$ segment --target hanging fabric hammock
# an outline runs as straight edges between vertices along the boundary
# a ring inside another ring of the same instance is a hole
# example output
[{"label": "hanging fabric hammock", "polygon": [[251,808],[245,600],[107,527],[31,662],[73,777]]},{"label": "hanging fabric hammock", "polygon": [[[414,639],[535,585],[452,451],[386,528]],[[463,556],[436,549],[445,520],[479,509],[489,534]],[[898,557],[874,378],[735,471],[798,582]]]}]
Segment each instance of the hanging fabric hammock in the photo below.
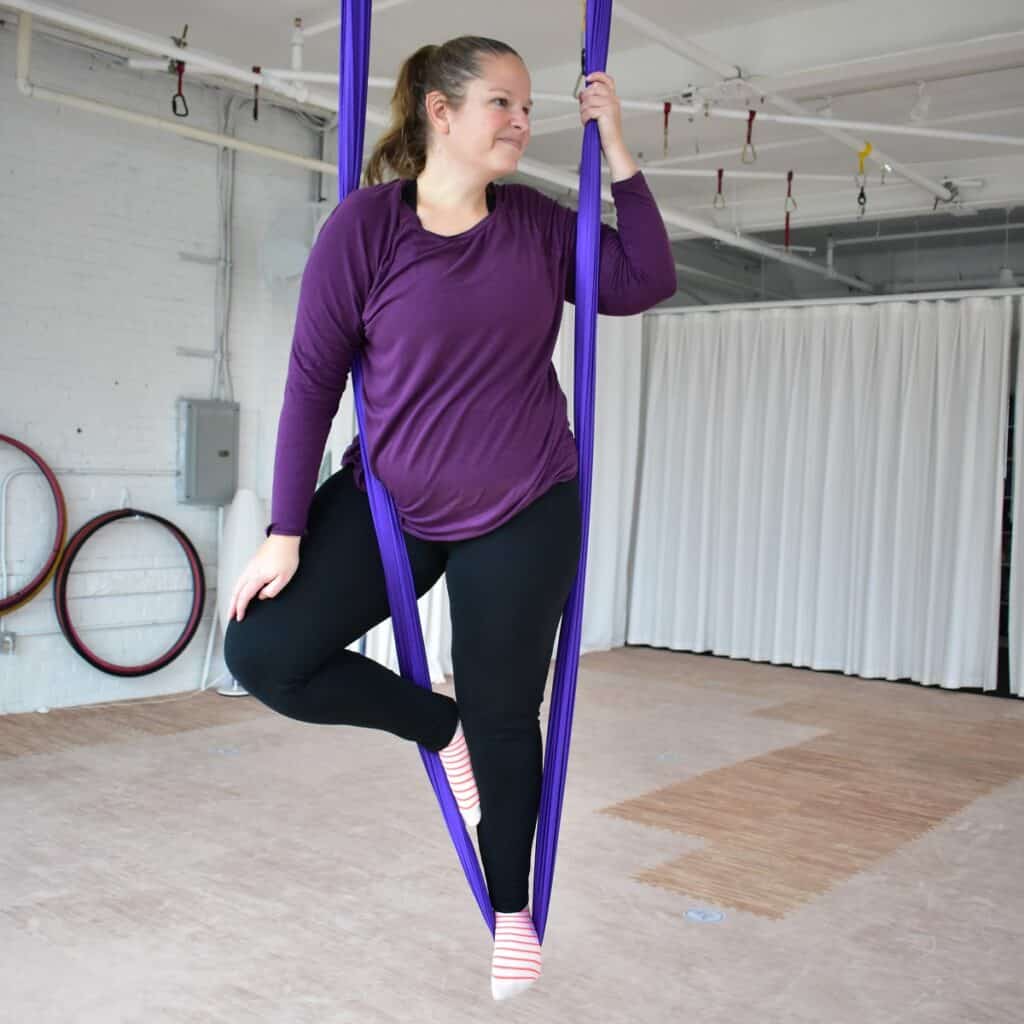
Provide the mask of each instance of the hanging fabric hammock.
[{"label": "hanging fabric hammock", "polygon": [[[532,913],[537,935],[543,941],[551,892],[570,741],[581,637],[591,497],[598,267],[600,235],[600,143],[597,122],[592,119],[585,124],[582,148],[575,262],[575,435],[578,451],[582,527],[580,560],[576,580],[563,613],[549,712],[534,860]],[[361,362],[357,355],[352,367],[353,386],[368,495],[383,562],[401,674],[430,690],[431,685],[412,574],[393,499],[374,474],[364,412]],[[369,67],[371,0],[341,0],[340,63],[338,133],[338,203],[359,185],[362,164]],[[494,917],[487,887],[476,853],[436,753],[420,745],[421,756],[464,871],[485,920],[493,935]],[[605,69],[610,35],[611,0],[587,0],[582,68],[585,74]]]}]

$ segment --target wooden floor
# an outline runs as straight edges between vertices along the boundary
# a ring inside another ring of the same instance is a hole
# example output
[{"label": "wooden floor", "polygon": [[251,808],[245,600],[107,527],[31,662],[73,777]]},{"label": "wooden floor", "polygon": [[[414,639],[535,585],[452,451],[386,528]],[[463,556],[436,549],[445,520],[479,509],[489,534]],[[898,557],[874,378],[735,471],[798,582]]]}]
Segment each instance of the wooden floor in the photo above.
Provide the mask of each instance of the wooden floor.
[{"label": "wooden floor", "polygon": [[293,723],[255,702],[208,693],[0,718],[0,993],[0,1020],[38,1024],[212,1024],[518,1020],[735,1024],[1020,1024],[1024,993],[1018,961],[1024,944],[1024,704],[1017,701],[704,656],[629,648],[583,658],[543,975],[529,994],[495,1005],[488,988],[490,940],[458,866],[415,747],[379,732]]},{"label": "wooden floor", "polygon": [[891,854],[970,805],[974,800],[1024,776],[1024,717],[1002,717],[1006,706],[992,698],[863,681],[858,686],[832,675],[821,675],[813,694],[794,697],[753,715],[820,729],[817,737],[723,767],[610,806],[605,812],[647,825],[703,836],[708,847],[637,874],[642,881],[763,916],[780,917]]}]

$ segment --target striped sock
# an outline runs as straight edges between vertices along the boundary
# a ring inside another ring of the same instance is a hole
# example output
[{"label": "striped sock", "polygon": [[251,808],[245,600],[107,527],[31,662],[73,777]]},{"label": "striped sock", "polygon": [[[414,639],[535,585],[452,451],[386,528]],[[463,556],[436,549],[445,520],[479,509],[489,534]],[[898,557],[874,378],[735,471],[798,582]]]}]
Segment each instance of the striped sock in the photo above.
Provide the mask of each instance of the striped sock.
[{"label": "striped sock", "polygon": [[474,827],[479,824],[481,817],[480,800],[472,769],[468,747],[464,735],[461,721],[458,721],[454,736],[447,746],[438,752],[445,773],[461,814],[467,826]]},{"label": "striped sock", "polygon": [[514,913],[495,912],[495,936],[491,978],[492,996],[498,1001],[518,994],[531,986],[541,974],[541,948],[528,906],[521,911]]}]

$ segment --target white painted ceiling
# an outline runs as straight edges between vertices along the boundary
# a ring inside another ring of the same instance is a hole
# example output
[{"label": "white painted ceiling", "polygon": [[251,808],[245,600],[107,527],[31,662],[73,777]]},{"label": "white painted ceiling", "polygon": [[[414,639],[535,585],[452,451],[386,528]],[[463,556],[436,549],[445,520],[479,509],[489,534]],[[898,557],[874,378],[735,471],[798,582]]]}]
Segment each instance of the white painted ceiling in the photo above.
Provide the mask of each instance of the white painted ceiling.
[{"label": "white painted ceiling", "polygon": [[[859,0],[852,2],[725,0],[629,0],[628,7],[672,34],[699,44],[757,86],[802,103],[813,114],[830,98],[833,117],[1024,137],[1024,3],[1020,0]],[[625,139],[643,165],[707,170],[707,179],[649,178],[661,206],[747,233],[778,230],[783,222],[786,171],[794,170],[795,228],[857,222],[857,153],[814,128],[757,122],[758,161],[746,166],[739,161],[746,129],[745,121],[673,115],[668,157],[664,157],[661,114],[625,111]],[[525,57],[535,91],[571,93],[579,67],[580,4],[576,0],[460,3],[452,0],[411,0],[374,14],[370,75],[393,78],[402,60],[418,46],[463,34],[489,35],[509,43]],[[193,0],[175,5],[137,0],[68,0],[62,6],[160,36],[179,35],[187,22],[189,45],[243,67],[288,67],[292,19],[300,15],[308,27],[337,16],[336,5],[297,6],[277,0]],[[860,132],[878,149],[936,182],[959,176],[983,182],[960,192],[969,209],[1003,209],[1024,203],[1024,147]],[[719,76],[616,17],[613,21],[608,68],[622,97],[658,101],[720,86]],[[538,100],[528,157],[571,172],[578,163],[582,131],[575,108]],[[893,174],[883,186],[873,167],[867,185],[871,218],[907,218],[932,213],[935,196]],[[337,72],[337,29],[306,40],[304,68]],[[778,182],[730,180],[731,170],[777,171]],[[909,120],[922,80],[931,102],[926,121]],[[718,167],[725,168],[727,210],[712,209]],[[801,173],[846,174],[848,182],[801,182]],[[371,88],[370,105],[386,112],[389,92]],[[549,132],[541,123],[561,114],[565,124]],[[742,111],[747,105],[734,97],[720,104]],[[970,41],[991,37],[983,55]],[[367,152],[378,129],[367,126]],[[768,101],[760,111],[782,113]]]}]

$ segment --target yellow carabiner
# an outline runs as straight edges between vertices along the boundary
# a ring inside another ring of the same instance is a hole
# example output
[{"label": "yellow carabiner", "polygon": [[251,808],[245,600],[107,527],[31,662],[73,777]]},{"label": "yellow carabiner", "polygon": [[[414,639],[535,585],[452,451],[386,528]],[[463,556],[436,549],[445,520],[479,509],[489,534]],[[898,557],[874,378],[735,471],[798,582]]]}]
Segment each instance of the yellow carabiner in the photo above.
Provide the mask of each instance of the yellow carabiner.
[{"label": "yellow carabiner", "polygon": [[864,165],[866,158],[872,153],[872,144],[866,141],[864,150],[858,152],[859,162],[859,173],[862,177],[864,174]]}]

